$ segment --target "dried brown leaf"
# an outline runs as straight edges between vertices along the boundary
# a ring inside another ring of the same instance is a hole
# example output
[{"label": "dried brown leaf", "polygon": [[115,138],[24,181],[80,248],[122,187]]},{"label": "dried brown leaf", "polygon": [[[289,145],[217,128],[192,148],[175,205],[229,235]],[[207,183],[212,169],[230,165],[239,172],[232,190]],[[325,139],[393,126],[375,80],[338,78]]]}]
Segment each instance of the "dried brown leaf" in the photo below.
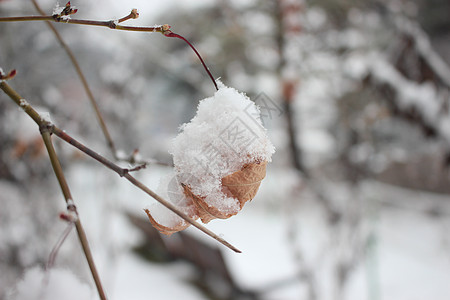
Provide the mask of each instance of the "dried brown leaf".
[{"label": "dried brown leaf", "polygon": [[148,209],[144,209],[150,221],[154,228],[155,228],[161,233],[166,235],[170,235],[174,233],[185,229],[191,225],[180,218],[180,220],[176,225],[171,227],[165,226],[157,222],[153,217]]},{"label": "dried brown leaf", "polygon": [[[246,202],[252,200],[255,196],[262,180],[266,174],[266,168],[267,162],[255,162],[244,166],[241,170],[227,176],[222,179],[222,191],[228,196],[238,199],[240,203],[240,210]],[[215,218],[226,219],[236,214],[237,213],[224,213],[217,208],[208,204],[203,197],[200,197],[192,193],[189,186],[184,186],[185,195],[192,199],[197,208],[197,212],[203,222],[207,223]]]},{"label": "dried brown leaf", "polygon": [[[261,182],[266,174],[266,169],[267,161],[247,164],[242,169],[227,176],[222,179],[222,191],[229,197],[237,198],[240,204],[240,209],[242,209],[245,203],[253,199],[258,191]],[[194,194],[189,186],[182,184],[184,193],[188,200],[188,205],[194,205],[195,209],[193,215],[188,215],[196,220],[199,216],[203,223],[207,223],[212,220],[217,218],[222,219],[226,219],[238,213],[238,211],[234,213],[225,213],[215,207],[210,205],[205,201],[204,197],[200,197]],[[148,209],[145,210],[152,225],[160,232],[167,235],[186,229],[190,224],[181,219],[175,226],[170,227],[162,225],[155,220]]]}]

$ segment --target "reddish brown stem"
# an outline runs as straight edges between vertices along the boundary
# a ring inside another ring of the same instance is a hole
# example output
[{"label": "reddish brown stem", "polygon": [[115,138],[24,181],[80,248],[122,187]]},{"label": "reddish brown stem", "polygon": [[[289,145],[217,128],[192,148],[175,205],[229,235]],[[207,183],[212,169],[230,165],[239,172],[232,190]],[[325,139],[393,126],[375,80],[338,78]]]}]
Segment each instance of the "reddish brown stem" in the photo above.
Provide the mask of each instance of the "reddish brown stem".
[{"label": "reddish brown stem", "polygon": [[178,38],[186,42],[196,54],[197,56],[200,60],[205,70],[208,74],[214,85],[217,91],[218,89],[218,87],[216,82],[209,69],[202,58],[198,51],[196,49],[187,39],[180,35],[172,32],[172,31],[169,30],[164,32],[164,35],[168,37],[173,37]]},{"label": "reddish brown stem", "polygon": [[[74,24],[107,27],[111,29],[130,31],[157,32],[161,33],[168,37],[174,37],[182,40],[187,43],[196,54],[213,83],[217,91],[218,90],[218,86],[215,80],[206,64],[200,54],[192,44],[184,37],[171,31],[169,25],[156,26],[150,27],[124,26],[117,24],[132,18],[137,18],[138,14],[137,11],[133,10],[130,15],[116,21],[96,21],[92,20],[70,19],[62,19],[61,15],[47,16],[36,16],[14,17],[1,17],[0,22],[30,21],[50,21],[67,23]],[[69,14],[73,14],[76,10],[72,10]],[[68,3],[69,7],[70,9],[70,3]]]},{"label": "reddish brown stem", "polygon": [[126,16],[118,20],[118,23],[121,23],[126,21],[130,19],[137,19],[139,17],[139,13],[138,13],[137,9],[132,9],[132,10],[129,15]]}]

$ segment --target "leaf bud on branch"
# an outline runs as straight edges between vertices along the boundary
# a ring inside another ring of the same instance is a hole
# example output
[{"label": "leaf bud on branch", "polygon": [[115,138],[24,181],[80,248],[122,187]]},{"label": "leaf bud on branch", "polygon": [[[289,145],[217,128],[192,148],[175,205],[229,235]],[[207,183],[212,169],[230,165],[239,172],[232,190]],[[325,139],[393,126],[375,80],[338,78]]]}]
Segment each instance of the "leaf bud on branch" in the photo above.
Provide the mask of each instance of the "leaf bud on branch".
[{"label": "leaf bud on branch", "polygon": [[0,80],[8,80],[13,78],[17,73],[15,69],[14,69],[10,71],[6,74],[4,72],[0,67]]}]

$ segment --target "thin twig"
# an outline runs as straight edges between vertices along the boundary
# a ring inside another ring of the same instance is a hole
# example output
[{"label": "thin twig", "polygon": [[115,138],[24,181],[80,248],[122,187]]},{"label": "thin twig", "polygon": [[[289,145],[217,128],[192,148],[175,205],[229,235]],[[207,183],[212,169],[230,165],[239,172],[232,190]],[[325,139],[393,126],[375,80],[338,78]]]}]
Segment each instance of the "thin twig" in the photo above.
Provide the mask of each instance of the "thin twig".
[{"label": "thin twig", "polygon": [[80,150],[89,156],[93,158],[105,166],[112,170],[118,174],[122,177],[128,172],[128,170],[120,167],[108,159],[87,147],[73,138],[62,130],[57,127],[53,125],[49,125],[49,130],[63,140]]},{"label": "thin twig", "polygon": [[[72,229],[74,224],[73,223],[69,223],[64,231],[53,248],[48,258],[47,265],[46,263],[45,270],[45,275],[43,279],[43,286],[47,286],[49,282],[50,276],[50,271],[53,267],[60,249],[69,235]],[[42,296],[37,299],[42,299]]]},{"label": "thin twig", "polygon": [[191,218],[185,214],[175,206],[158,195],[131,175],[129,174],[130,170],[122,168],[105,158],[101,155],[79,142],[59,128],[55,126],[51,126],[51,131],[56,135],[65,141],[96,160],[115,172],[120,176],[125,178],[133,184],[156,200],[192,225],[237,253],[241,253],[241,251],[216,234],[200,224],[196,222]]},{"label": "thin twig", "polygon": [[[216,90],[218,90],[217,84],[209,69],[199,53],[193,45],[184,37],[171,31],[169,25],[167,24],[162,25],[145,27],[135,26],[125,26],[118,24],[129,19],[138,17],[138,14],[136,10],[132,10],[129,15],[118,20],[100,21],[95,20],[73,19],[68,15],[58,15],[58,14],[50,16],[32,16],[10,17],[4,17],[0,18],[0,22],[46,21],[58,22],[72,24],[106,27],[112,29],[127,31],[152,32],[158,32],[167,37],[174,37],[185,41],[195,53],[201,62],[205,70],[215,86]],[[65,7],[70,9],[70,2]],[[71,13],[77,12],[75,11]]]},{"label": "thin twig", "polygon": [[[120,160],[117,154],[117,149],[107,127],[98,105],[78,62],[70,48],[65,42],[62,37],[50,21],[45,21],[69,57],[80,79],[95,112],[96,116],[104,136],[115,160]],[[178,38],[186,42],[196,54],[205,70],[215,86],[216,90],[218,90],[217,84],[209,69],[199,53],[193,45],[184,37],[169,30],[166,30],[164,34],[165,36]],[[131,19],[137,19],[139,16],[137,9],[132,9],[130,13],[126,16],[118,19],[116,23],[121,23]],[[36,0],[31,0],[37,11],[43,16],[45,16],[45,12],[40,7]],[[166,26],[165,28],[171,28]]]},{"label": "thin twig", "polygon": [[15,22],[38,21],[48,21],[60,23],[74,24],[83,25],[105,27],[112,29],[127,31],[153,32],[165,33],[169,29],[165,25],[149,26],[129,26],[119,25],[117,20],[102,21],[81,19],[61,18],[63,17],[46,15],[44,16],[30,16],[8,17],[1,17],[0,22]]},{"label": "thin twig", "polygon": [[[52,143],[50,133],[48,129],[49,122],[41,117],[37,111],[10,86],[3,80],[0,83],[0,87],[17,105],[23,109],[25,113],[32,118],[39,127],[45,145],[53,168],[66,202],[69,205],[73,199],[57,155]],[[81,244],[95,283],[100,297],[102,300],[106,300],[106,296],[103,289],[92,255],[84,229],[79,218],[77,218],[75,224],[80,242]]]},{"label": "thin twig", "polygon": [[[139,188],[192,225],[237,253],[241,253],[241,251],[214,233],[185,214],[171,203],[159,196],[135,178],[129,174],[129,170],[120,167],[98,153],[82,144],[66,133],[51,123],[42,119],[38,112],[27,102],[10,86],[4,81],[0,81],[0,88],[38,124],[41,132],[50,138],[50,133],[53,133],[62,139],[115,172],[120,176],[125,178]],[[67,184],[62,173],[62,169],[56,156],[56,160],[52,160],[52,164],[55,163],[55,173],[62,175],[57,179],[60,180],[61,187],[65,193],[69,191],[68,187],[63,189]],[[70,194],[67,195],[65,194],[66,200],[71,198]]]},{"label": "thin twig", "polygon": [[50,270],[53,266],[55,262],[56,258],[57,255],[60,249],[64,242],[67,238],[72,229],[74,224],[72,223],[68,223],[66,228],[63,232],[63,234],[62,234],[53,248],[49,256],[46,267],[46,270]]},{"label": "thin twig", "polygon": [[[139,17],[139,13],[138,13],[137,9],[132,9],[129,15],[126,16],[118,20],[118,23],[121,23],[130,19],[137,19]],[[34,1],[36,0],[32,0]]]},{"label": "thin twig", "polygon": [[[116,158],[116,148],[112,138],[107,128],[106,124],[98,106],[97,102],[84,75],[78,62],[70,48],[65,42],[62,37],[50,21],[46,21],[46,23],[57,39],[62,47],[66,52],[70,60],[74,67],[77,74],[80,79],[93,108],[97,117],[98,122],[105,138],[113,156]],[[31,0],[36,9],[41,15],[45,15],[45,13],[40,7],[36,0]],[[132,13],[129,14],[132,15]]]},{"label": "thin twig", "polygon": [[[66,203],[70,204],[73,199],[68,185],[66,180],[60,163],[52,142],[51,138],[50,131],[45,127],[40,126],[40,131],[50,159],[53,169],[58,180],[60,186],[62,190]],[[77,218],[75,222],[75,226],[77,230],[78,236],[81,244],[90,269],[92,275],[98,291],[100,299],[105,300],[107,299],[97,270],[94,261],[87,237],[83,227],[79,218]]]},{"label": "thin twig", "polygon": [[14,22],[33,21],[54,21],[54,18],[51,16],[20,16],[18,17],[2,17],[0,18],[0,22]]},{"label": "thin twig", "polygon": [[174,37],[182,40],[188,44],[195,53],[201,62],[205,70],[212,81],[217,91],[218,89],[218,87],[216,82],[214,78],[206,64],[199,53],[196,49],[187,39],[180,35],[172,32],[170,30],[166,30],[168,31],[164,32],[164,35],[170,37]]},{"label": "thin twig", "polygon": [[162,204],[192,225],[203,232],[216,240],[237,253],[241,253],[241,251],[219,236],[210,230],[200,224],[196,222],[191,218],[184,214],[184,213],[171,203],[165,200],[147,187],[131,175],[128,173],[124,175],[126,179],[149,195]]},{"label": "thin twig", "polygon": [[128,172],[135,172],[146,168],[147,167],[147,163],[142,163],[144,164],[140,164],[134,167],[128,169]]}]

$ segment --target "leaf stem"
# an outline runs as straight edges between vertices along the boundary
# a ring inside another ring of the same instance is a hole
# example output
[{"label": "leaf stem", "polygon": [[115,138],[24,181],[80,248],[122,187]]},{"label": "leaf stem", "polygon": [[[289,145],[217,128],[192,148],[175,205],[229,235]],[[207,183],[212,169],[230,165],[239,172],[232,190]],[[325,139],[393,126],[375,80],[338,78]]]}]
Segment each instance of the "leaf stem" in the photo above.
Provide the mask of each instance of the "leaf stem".
[{"label": "leaf stem", "polygon": [[216,82],[209,69],[199,53],[196,49],[187,39],[180,35],[172,32],[172,31],[169,30],[162,33],[168,37],[174,37],[182,40],[186,42],[191,48],[195,53],[201,62],[205,70],[209,76],[213,83],[217,91],[218,89],[218,87]]}]

